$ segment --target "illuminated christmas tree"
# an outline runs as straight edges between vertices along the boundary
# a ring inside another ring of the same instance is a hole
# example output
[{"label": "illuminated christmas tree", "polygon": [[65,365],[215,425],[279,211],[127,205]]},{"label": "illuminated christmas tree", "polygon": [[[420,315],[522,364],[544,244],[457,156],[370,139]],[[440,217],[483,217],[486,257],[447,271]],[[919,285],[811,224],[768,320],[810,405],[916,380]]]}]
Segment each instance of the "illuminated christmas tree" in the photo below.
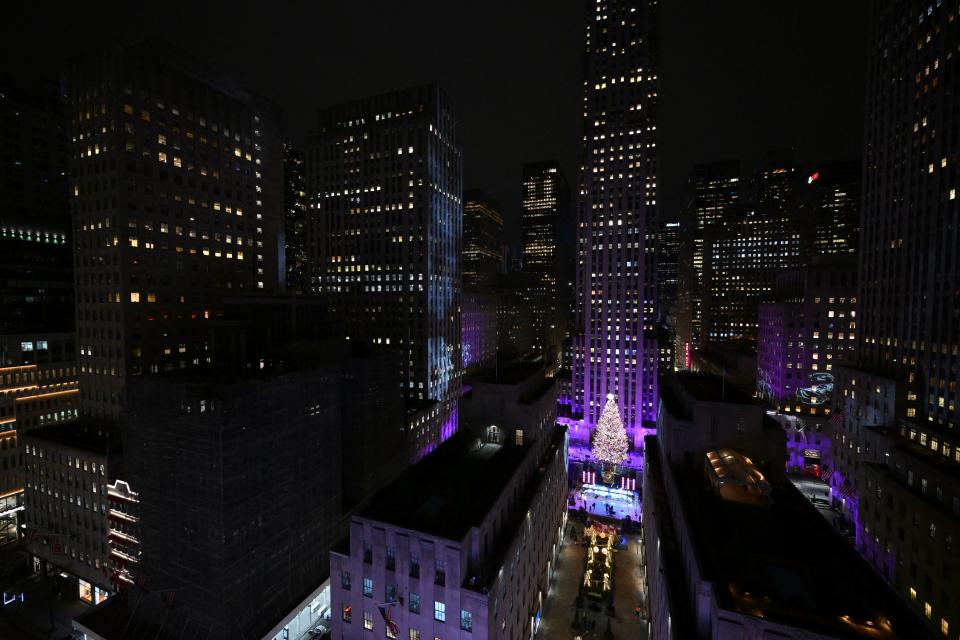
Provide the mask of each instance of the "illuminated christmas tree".
[{"label": "illuminated christmas tree", "polygon": [[627,459],[628,441],[626,432],[613,394],[609,394],[605,405],[596,427],[593,437],[592,452],[596,459],[604,465],[605,476],[612,474],[613,468]]}]

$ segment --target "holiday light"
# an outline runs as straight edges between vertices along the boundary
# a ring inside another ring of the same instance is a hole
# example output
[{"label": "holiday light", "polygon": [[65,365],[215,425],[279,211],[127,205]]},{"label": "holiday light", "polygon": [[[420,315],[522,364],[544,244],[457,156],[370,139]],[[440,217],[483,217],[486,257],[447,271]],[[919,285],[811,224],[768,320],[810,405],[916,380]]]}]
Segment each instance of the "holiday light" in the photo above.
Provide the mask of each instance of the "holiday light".
[{"label": "holiday light", "polygon": [[595,431],[592,447],[594,457],[608,468],[620,464],[626,460],[628,448],[628,441],[625,429],[613,394],[609,394]]}]

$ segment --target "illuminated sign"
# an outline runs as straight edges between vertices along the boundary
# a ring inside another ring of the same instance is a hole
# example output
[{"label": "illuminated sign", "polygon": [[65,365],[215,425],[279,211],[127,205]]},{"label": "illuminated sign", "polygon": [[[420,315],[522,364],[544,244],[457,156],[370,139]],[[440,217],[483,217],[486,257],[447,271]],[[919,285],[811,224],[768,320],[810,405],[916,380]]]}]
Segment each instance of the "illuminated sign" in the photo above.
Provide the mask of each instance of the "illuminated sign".
[{"label": "illuminated sign", "polygon": [[812,173],[808,178],[808,184],[811,184],[817,180],[818,180],[819,176],[819,171]]}]

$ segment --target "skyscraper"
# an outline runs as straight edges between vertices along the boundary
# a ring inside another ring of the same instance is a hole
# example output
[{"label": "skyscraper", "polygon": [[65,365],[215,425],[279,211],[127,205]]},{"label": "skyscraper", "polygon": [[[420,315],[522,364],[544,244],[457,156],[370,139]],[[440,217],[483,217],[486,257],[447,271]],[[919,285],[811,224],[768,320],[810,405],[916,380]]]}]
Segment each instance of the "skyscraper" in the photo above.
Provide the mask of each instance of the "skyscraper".
[{"label": "skyscraper", "polygon": [[524,164],[522,172],[522,261],[527,300],[532,310],[533,319],[534,349],[546,355],[551,347],[558,348],[562,335],[555,330],[562,318],[559,307],[558,285],[560,274],[558,231],[560,225],[566,219],[569,196],[565,178],[557,162],[547,161]]},{"label": "skyscraper", "polygon": [[798,170],[794,164],[792,151],[770,151],[751,180],[750,202],[741,202],[725,211],[723,216],[705,228],[703,244],[703,287],[700,344],[740,341],[751,345],[756,339],[758,304],[772,294],[778,271],[802,267],[807,255],[800,223],[794,218],[793,199],[797,184]]},{"label": "skyscraper", "polygon": [[415,403],[435,403],[439,410],[412,433],[413,457],[420,457],[457,430],[457,400],[461,383],[460,304],[463,215],[462,196],[462,155],[456,140],[456,122],[447,96],[435,85],[424,85],[322,109],[319,115],[319,131],[310,144],[307,163],[310,287],[328,300],[332,314],[341,320],[349,338],[373,346],[404,351],[402,381],[407,397]]},{"label": "skyscraper", "polygon": [[464,192],[463,205],[463,248],[462,279],[464,288],[485,287],[492,287],[496,282],[497,275],[503,271],[504,261],[503,219],[500,206],[488,195],[480,190],[469,190]]},{"label": "skyscraper", "polygon": [[797,188],[792,206],[795,210],[793,215],[805,233],[805,244],[810,255],[845,254],[856,253],[859,242],[859,222],[862,163],[856,162],[827,163],[808,172],[805,181],[801,181]]},{"label": "skyscraper", "polygon": [[283,276],[278,270],[282,223],[282,157],[273,105],[238,88],[165,44],[151,41],[132,46],[106,48],[77,60],[67,72],[71,129],[69,150],[77,300],[76,309],[82,414],[113,423],[120,416],[126,377],[197,366],[209,362],[206,321],[217,316],[219,295],[277,288]]},{"label": "skyscraper", "polygon": [[633,445],[642,446],[642,425],[653,426],[656,410],[657,386],[656,298],[657,172],[656,152],[657,70],[657,0],[612,0],[600,3],[588,2],[584,90],[584,119],[577,247],[577,328],[574,370],[574,412],[582,414],[587,427],[595,426],[608,394],[614,394]]},{"label": "skyscraper", "polygon": [[834,443],[837,474],[831,477],[837,501],[855,524],[857,548],[937,634],[954,637],[960,625],[960,573],[956,569],[960,506],[960,437],[956,434],[960,425],[960,259],[958,230],[957,161],[960,145],[954,133],[959,124],[956,71],[960,22],[955,5],[915,0],[871,4],[860,246],[860,285],[856,366],[838,368],[834,404],[838,425]]},{"label": "skyscraper", "polygon": [[302,152],[286,142],[283,146],[284,200],[284,213],[285,217],[284,234],[284,260],[287,291],[302,293],[306,290],[306,277],[307,261],[305,241],[306,231],[306,196],[304,180],[304,162]]},{"label": "skyscraper", "polygon": [[661,225],[658,248],[657,275],[658,310],[662,321],[669,315],[674,313],[678,287],[678,257],[681,238],[681,222],[668,222]]},{"label": "skyscraper", "polygon": [[688,181],[681,225],[691,231],[682,237],[679,251],[678,279],[677,337],[675,345],[679,368],[689,367],[689,353],[703,344],[703,312],[704,288],[705,238],[715,225],[732,216],[738,204],[740,196],[740,165],[738,160],[699,164],[695,166]]}]

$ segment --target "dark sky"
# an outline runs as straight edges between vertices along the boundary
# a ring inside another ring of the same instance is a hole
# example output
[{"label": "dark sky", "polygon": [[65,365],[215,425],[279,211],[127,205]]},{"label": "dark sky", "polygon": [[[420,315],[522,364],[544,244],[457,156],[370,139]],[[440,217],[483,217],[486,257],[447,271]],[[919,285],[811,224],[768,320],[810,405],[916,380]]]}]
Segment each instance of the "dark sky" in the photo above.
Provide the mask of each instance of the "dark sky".
[{"label": "dark sky", "polygon": [[[367,0],[292,2],[141,2],[16,2],[4,7],[5,18],[0,26],[0,72],[43,74],[77,51],[114,39],[129,41],[148,35],[160,36],[233,76],[238,82],[275,100],[284,112],[288,137],[299,142],[312,127],[317,106],[438,79],[452,96],[459,114],[459,138],[464,149],[465,187],[485,188],[500,201],[509,219],[518,216],[522,162],[557,158],[575,185],[579,158],[583,7],[582,0],[438,1]],[[664,218],[676,218],[688,169],[698,161],[741,157],[749,168],[767,148],[795,146],[801,160],[812,161],[857,157],[860,149],[865,55],[866,1],[661,0],[660,196]]]}]

